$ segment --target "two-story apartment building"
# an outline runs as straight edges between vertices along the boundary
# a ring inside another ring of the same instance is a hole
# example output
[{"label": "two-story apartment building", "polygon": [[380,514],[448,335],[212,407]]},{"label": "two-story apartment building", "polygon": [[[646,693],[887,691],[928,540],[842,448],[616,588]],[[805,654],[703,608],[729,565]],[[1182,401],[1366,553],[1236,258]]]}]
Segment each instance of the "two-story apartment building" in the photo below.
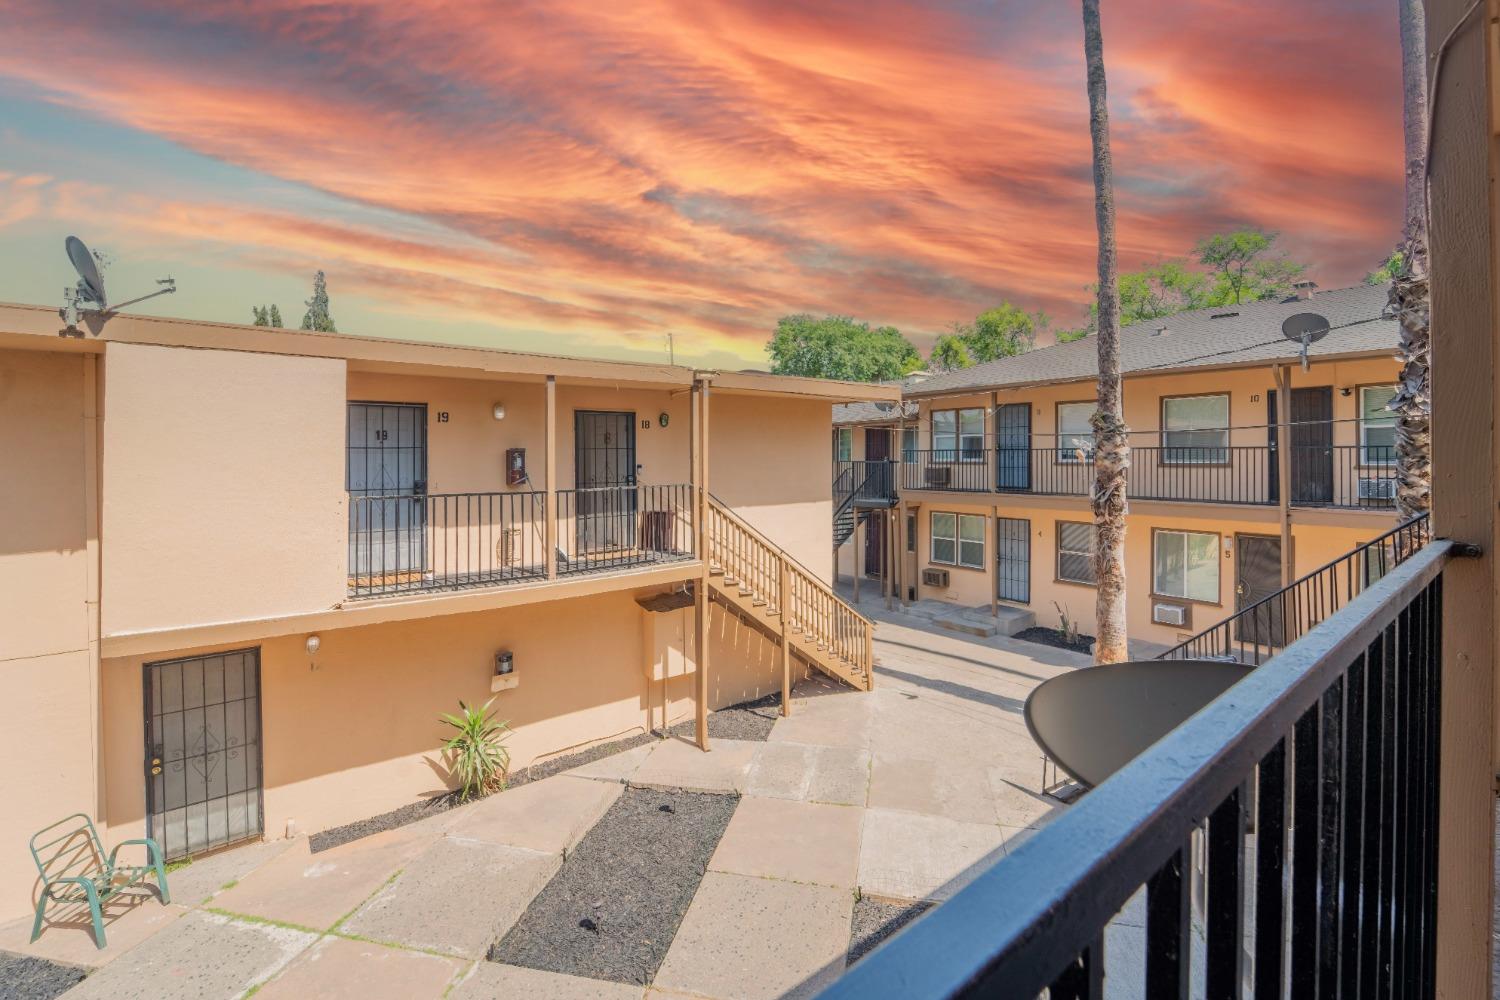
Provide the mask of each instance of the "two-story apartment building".
[{"label": "two-story apartment building", "polygon": [[74,811],[93,815],[110,840],[149,834],[173,857],[352,822],[447,790],[439,714],[495,698],[498,717],[509,720],[513,769],[592,742],[695,719],[701,744],[706,710],[781,690],[810,668],[868,688],[870,626],[830,591],[831,506],[826,438],[834,403],[896,399],[896,389],[651,364],[584,360],[373,338],[121,316],[65,330],[54,309],[0,305],[0,450],[9,460],[0,502],[0,746],[12,766],[0,819],[0,918],[31,911],[35,882],[25,844],[32,832]]},{"label": "two-story apartment building", "polygon": [[[1290,300],[1194,311],[1124,328],[1121,343],[1125,419],[1132,432],[1127,547],[1130,635],[1154,644],[1172,644],[1391,527],[1395,516],[1394,418],[1385,410],[1397,374],[1395,321],[1383,317],[1386,289],[1366,286],[1323,292],[1307,289]],[[844,523],[835,527],[839,572],[890,580],[893,595],[907,601],[933,599],[971,607],[1029,609],[1039,624],[1058,625],[1058,607],[1086,627],[1093,615],[1091,416],[1097,380],[1096,344],[1087,339],[1035,350],[968,369],[908,378],[901,408],[862,403],[840,407],[834,416],[835,501]],[[1310,311],[1328,319],[1331,330],[1306,351],[1281,334],[1285,318]]]}]

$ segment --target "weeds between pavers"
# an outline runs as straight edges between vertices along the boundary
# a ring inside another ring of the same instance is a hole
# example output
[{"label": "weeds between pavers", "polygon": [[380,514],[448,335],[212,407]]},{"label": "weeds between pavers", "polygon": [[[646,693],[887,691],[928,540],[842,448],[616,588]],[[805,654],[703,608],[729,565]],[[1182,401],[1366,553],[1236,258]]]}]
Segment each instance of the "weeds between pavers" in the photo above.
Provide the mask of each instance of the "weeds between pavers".
[{"label": "weeds between pavers", "polygon": [[851,924],[851,935],[847,953],[847,964],[851,966],[866,954],[933,906],[932,902],[900,903],[883,902],[867,897],[862,897],[855,902]]},{"label": "weeds between pavers", "polygon": [[739,799],[733,795],[629,787],[569,854],[562,867],[506,935],[491,948],[487,957],[492,961],[589,978],[644,985],[650,982],[664,959]]},{"label": "weeds between pavers", "polygon": [[0,951],[0,1000],[49,1000],[62,994],[84,979],[87,973],[84,969],[31,956],[24,956]]}]

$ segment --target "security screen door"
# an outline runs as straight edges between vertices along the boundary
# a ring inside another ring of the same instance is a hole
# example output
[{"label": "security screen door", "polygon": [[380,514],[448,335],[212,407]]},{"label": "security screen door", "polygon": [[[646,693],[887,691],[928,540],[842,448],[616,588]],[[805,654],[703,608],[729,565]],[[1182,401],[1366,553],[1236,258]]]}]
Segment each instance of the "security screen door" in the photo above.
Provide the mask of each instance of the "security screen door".
[{"label": "security screen door", "polygon": [[427,408],[425,404],[350,402],[347,413],[346,487],[350,497],[349,576],[365,585],[395,586],[421,576],[429,568],[426,538],[427,444]]},{"label": "security screen door", "polygon": [[148,835],[157,841],[167,859],[180,858],[262,835],[263,830],[258,649],[245,649],[208,656],[149,663],[144,666],[145,732]]},{"label": "security screen door", "polygon": [[1031,489],[1031,412],[1030,403],[1000,404],[995,415],[997,456],[996,469],[996,489],[1025,491]]},{"label": "security screen door", "polygon": [[636,544],[636,515],[637,505],[635,416],[634,412],[576,411],[575,416],[575,484],[578,489],[576,527],[578,552],[586,554],[630,548]]}]

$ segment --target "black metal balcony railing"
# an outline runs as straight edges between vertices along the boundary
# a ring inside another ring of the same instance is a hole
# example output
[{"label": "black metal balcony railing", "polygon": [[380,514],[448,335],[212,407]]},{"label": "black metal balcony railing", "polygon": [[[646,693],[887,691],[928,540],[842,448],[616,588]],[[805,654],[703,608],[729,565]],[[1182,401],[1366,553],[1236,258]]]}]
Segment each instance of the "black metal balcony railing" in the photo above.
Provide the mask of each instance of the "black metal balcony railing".
[{"label": "black metal balcony railing", "polygon": [[844,460],[835,462],[834,491],[835,507],[852,494],[855,503],[889,503],[896,498],[896,464],[890,460]]},{"label": "black metal balcony railing", "polygon": [[558,515],[558,575],[572,575],[690,559],[694,557],[693,488],[690,484],[617,486],[557,491]]},{"label": "black metal balcony railing", "polygon": [[349,496],[348,591],[350,597],[366,597],[425,591],[461,589],[536,579],[545,577],[544,521],[545,495],[539,492],[465,493]]},{"label": "black metal balcony railing", "polygon": [[911,491],[930,490],[960,492],[989,492],[994,488],[989,453],[981,449],[967,450],[946,449],[907,451],[902,459],[901,489]]},{"label": "black metal balcony railing", "polygon": [[1426,545],[1129,764],[942,904],[868,956],[821,995],[840,1000],[924,1000],[952,997],[1102,997],[1107,962],[1111,995],[1143,997],[1433,996],[1436,947],[1438,758],[1443,572],[1453,544],[1440,539]]},{"label": "black metal balcony railing", "polygon": [[1283,589],[1239,610],[1232,616],[1204,630],[1162,654],[1160,658],[1191,659],[1231,656],[1242,662],[1260,664],[1339,610],[1363,591],[1431,542],[1430,516],[1422,514],[1300,578]]},{"label": "black metal balcony railing", "polygon": [[[1093,457],[1085,442],[1033,438],[1028,445],[1004,445],[987,449],[906,451],[901,464],[899,484],[905,491],[978,492],[1088,497],[1094,478]],[[1282,473],[1276,446],[1227,444],[1135,445],[1131,447],[1128,492],[1132,499],[1208,503],[1275,505],[1279,500]],[[1394,448],[1374,445],[1292,444],[1288,456],[1289,503],[1294,506],[1394,510],[1396,489]]]}]

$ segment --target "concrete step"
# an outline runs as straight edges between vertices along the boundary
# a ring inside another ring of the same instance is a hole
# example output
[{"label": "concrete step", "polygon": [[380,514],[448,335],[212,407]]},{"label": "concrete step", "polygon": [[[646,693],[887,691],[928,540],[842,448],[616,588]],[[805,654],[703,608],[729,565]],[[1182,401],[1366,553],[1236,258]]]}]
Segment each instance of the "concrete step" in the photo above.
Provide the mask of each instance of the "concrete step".
[{"label": "concrete step", "polygon": [[1035,625],[1035,614],[1030,610],[1001,604],[993,617],[989,606],[968,607],[940,601],[922,600],[904,610],[905,614],[943,629],[984,638],[1000,635],[1010,636]]}]

